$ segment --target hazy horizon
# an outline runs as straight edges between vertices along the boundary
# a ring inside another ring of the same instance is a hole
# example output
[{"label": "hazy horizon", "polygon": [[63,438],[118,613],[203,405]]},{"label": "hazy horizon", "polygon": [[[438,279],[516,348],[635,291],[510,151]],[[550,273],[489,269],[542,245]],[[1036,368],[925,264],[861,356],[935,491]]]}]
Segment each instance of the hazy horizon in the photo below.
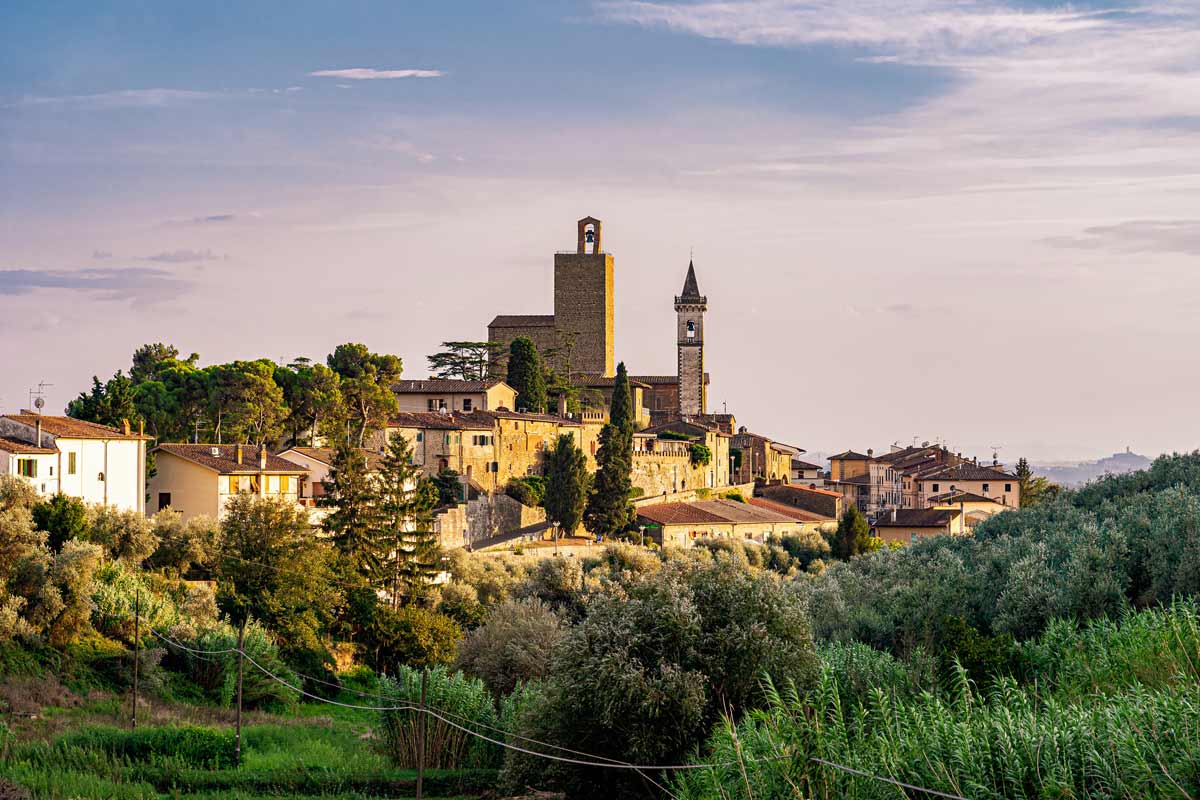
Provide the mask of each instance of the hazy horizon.
[{"label": "hazy horizon", "polygon": [[27,406],[28,389],[46,380],[48,410],[58,412],[92,380],[126,368],[137,345],[164,340],[210,364],[238,358],[320,358],[348,340],[403,357],[406,377],[426,376],[425,358],[443,340],[483,338],[494,314],[552,312],[552,252],[573,246],[575,219],[596,215],[616,261],[617,355],[637,374],[675,370],[673,301],[692,253],[709,310],[705,329],[711,405],[772,438],[824,453],[941,438],[969,455],[1040,461],[1091,460],[1130,448],[1148,456],[1200,447],[1200,377],[1184,369],[1199,335],[1200,245],[1200,8],[1172,0],[1136,4],[953,0],[792,0],[525,2],[510,4],[293,3],[245,2],[218,15],[202,7],[126,9],[101,1],[6,11],[0,41],[0,345],[0,410]]}]

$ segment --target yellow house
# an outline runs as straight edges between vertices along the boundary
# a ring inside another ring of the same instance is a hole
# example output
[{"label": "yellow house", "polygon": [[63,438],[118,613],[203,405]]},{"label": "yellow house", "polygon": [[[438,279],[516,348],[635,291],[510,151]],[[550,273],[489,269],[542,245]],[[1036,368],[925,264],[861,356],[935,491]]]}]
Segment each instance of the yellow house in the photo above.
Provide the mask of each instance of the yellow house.
[{"label": "yellow house", "polygon": [[494,411],[500,409],[514,410],[516,399],[516,391],[499,379],[472,381],[441,379],[402,380],[392,388],[396,395],[400,412],[431,412],[448,411],[455,412]]},{"label": "yellow house", "polygon": [[308,473],[303,467],[250,445],[164,444],[154,448],[156,474],[149,481],[150,500],[148,515],[168,507],[183,514],[184,519],[202,515],[220,519],[230,498],[239,494],[249,494],[298,502],[299,486]]},{"label": "yellow house", "polygon": [[955,491],[929,498],[932,508],[943,510],[952,510],[960,513],[963,526],[969,531],[992,515],[1006,511],[1012,508],[994,499],[971,493]]},{"label": "yellow house", "polygon": [[763,543],[775,537],[799,532],[805,528],[805,524],[789,516],[750,504],[721,499],[715,500],[658,504],[637,508],[638,525],[645,528],[645,534],[663,546],[691,547],[697,538],[733,538]]},{"label": "yellow house", "polygon": [[1020,486],[1018,477],[997,466],[979,466],[972,464],[959,464],[921,473],[917,480],[920,490],[921,506],[926,509],[934,504],[933,498],[949,493],[955,492],[972,494],[991,499],[1009,508],[1020,508]]},{"label": "yellow house", "polygon": [[874,525],[874,534],[887,543],[911,544],[923,539],[951,535],[959,535],[963,533],[962,516],[957,509],[901,509],[893,508],[883,513]]}]

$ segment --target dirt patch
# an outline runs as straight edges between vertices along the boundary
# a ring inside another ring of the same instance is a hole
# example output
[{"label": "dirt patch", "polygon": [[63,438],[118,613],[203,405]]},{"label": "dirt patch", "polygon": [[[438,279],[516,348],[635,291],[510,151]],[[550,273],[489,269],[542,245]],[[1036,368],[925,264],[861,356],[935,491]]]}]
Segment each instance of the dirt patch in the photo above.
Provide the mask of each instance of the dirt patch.
[{"label": "dirt patch", "polygon": [[85,704],[85,699],[68,688],[52,675],[41,676],[8,676],[0,684],[0,705],[6,713],[18,717],[27,717],[40,714],[45,707],[69,708],[77,708]]},{"label": "dirt patch", "polygon": [[23,787],[4,779],[0,779],[0,800],[28,800],[31,796],[30,792]]}]

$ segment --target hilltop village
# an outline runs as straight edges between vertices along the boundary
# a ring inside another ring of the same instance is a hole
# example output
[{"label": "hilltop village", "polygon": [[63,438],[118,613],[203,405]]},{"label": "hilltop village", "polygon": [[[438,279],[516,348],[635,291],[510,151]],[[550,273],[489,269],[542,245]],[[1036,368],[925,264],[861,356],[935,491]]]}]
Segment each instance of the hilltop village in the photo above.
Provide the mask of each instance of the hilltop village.
[{"label": "hilltop village", "polygon": [[[442,487],[430,521],[440,546],[480,553],[588,548],[601,538],[580,524],[563,531],[539,501],[550,453],[564,436],[580,451],[587,473],[596,474],[616,404],[629,419],[628,476],[630,514],[622,533],[638,543],[688,547],[699,538],[733,538],[763,543],[803,531],[830,536],[848,508],[858,509],[877,538],[896,547],[930,536],[967,534],[981,519],[1021,505],[1021,480],[993,458],[984,462],[927,442],[882,452],[846,450],[817,465],[805,460],[805,449],[730,413],[713,413],[708,407],[709,367],[705,353],[705,317],[709,304],[693,262],[681,271],[681,288],[670,304],[675,316],[677,371],[669,375],[644,374],[616,359],[614,256],[603,249],[602,221],[587,216],[577,222],[575,249],[553,256],[553,314],[498,314],[487,323],[484,362],[455,375],[392,381],[385,423],[369,431],[365,415],[358,442],[367,470],[378,470],[390,441],[404,439],[412,466]],[[199,422],[191,441],[171,441],[147,433],[145,421],[102,424],[82,394],[67,417],[43,414],[37,409],[0,417],[0,472],[23,477],[44,497],[65,496],[151,515],[170,508],[186,520],[202,516],[221,520],[231,499],[245,493],[278,498],[308,510],[315,526],[331,513],[328,491],[336,458],[330,436],[300,427],[274,449],[245,422],[240,442],[222,442],[220,423],[200,441]],[[539,407],[527,407],[509,359],[527,352],[560,389]],[[97,408],[111,400],[92,391]]]}]

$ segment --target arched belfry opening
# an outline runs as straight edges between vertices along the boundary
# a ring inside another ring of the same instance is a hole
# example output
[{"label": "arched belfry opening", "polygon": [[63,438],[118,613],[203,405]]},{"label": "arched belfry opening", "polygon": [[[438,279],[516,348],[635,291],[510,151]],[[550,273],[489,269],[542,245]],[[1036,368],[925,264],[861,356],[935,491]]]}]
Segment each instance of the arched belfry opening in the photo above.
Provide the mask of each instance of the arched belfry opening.
[{"label": "arched belfry opening", "polygon": [[579,220],[577,224],[577,254],[598,254],[603,252],[601,241],[601,221],[593,217],[589,216]]}]

